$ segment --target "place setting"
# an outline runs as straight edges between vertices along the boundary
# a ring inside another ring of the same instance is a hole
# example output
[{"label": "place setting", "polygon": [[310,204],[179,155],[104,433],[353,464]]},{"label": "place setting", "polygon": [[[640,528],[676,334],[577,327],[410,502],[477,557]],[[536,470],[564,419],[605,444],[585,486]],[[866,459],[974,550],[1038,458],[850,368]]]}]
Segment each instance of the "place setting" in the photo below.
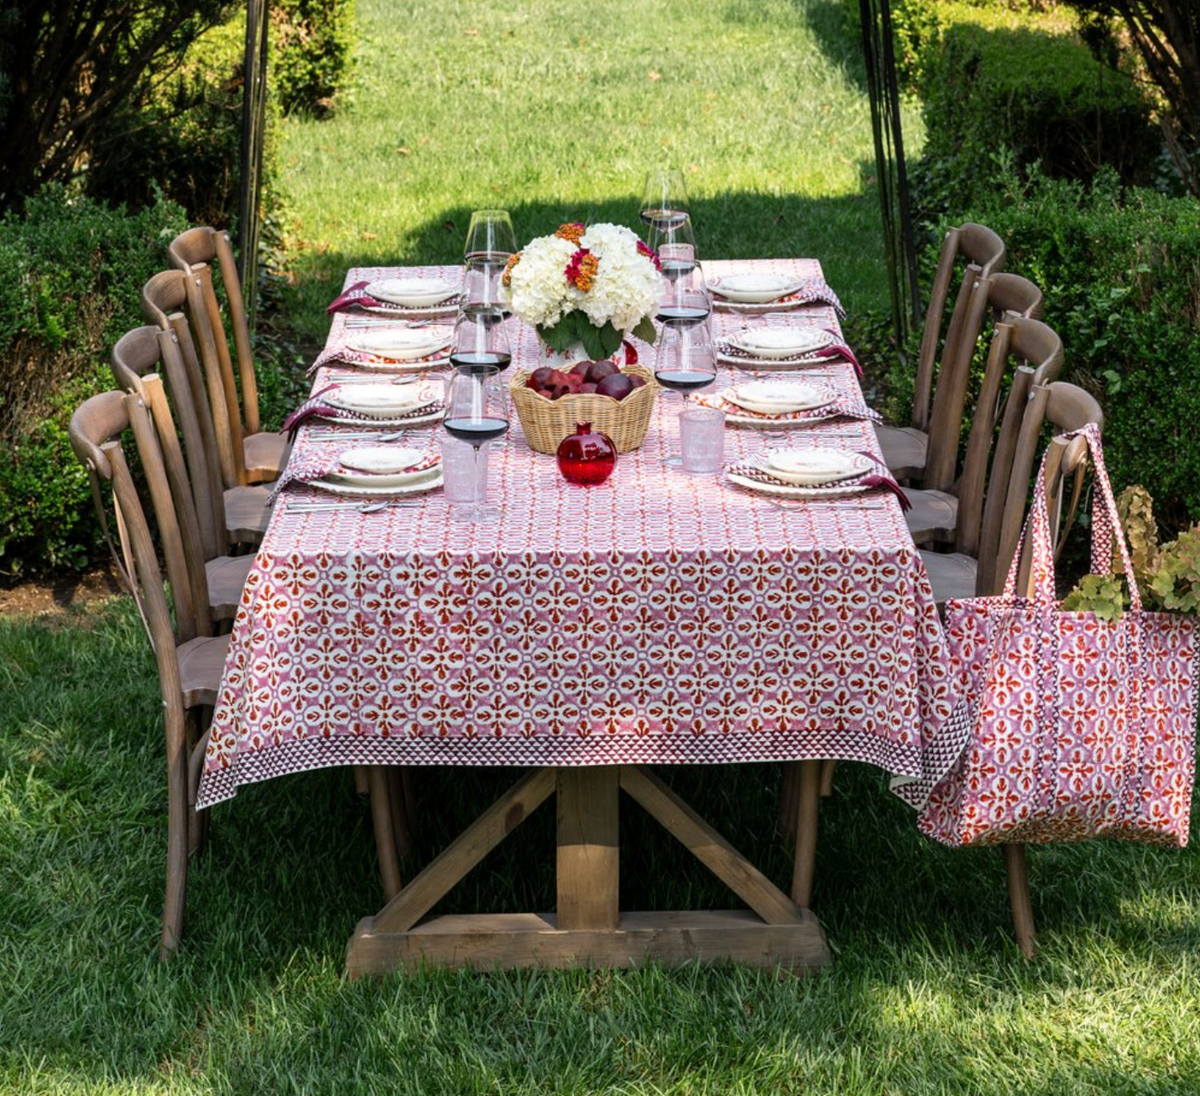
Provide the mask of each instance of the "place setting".
[{"label": "place setting", "polygon": [[714,393],[695,394],[692,398],[696,403],[725,413],[727,425],[772,431],[806,428],[835,419],[845,418],[879,422],[879,416],[862,402],[843,395],[832,387],[803,381],[757,380],[731,386]]},{"label": "place setting", "polygon": [[394,276],[370,280],[365,279],[355,282],[345,289],[327,308],[328,313],[357,310],[371,315],[405,319],[448,317],[454,315],[459,306],[460,288],[447,279],[435,276]]},{"label": "place setting", "polygon": [[718,359],[721,363],[752,372],[796,371],[821,366],[839,359],[847,361],[854,367],[858,376],[862,375],[861,367],[855,355],[832,329],[760,322],[743,327],[718,344]]},{"label": "place setting", "polygon": [[901,487],[870,453],[837,448],[814,447],[800,448],[771,449],[725,466],[725,477],[728,483],[738,488],[769,496],[774,499],[811,500],[836,499],[881,490],[895,494],[903,511],[909,509],[909,502]]},{"label": "place setting", "polygon": [[832,306],[839,315],[844,315],[844,309],[831,287],[823,279],[771,273],[743,272],[708,278],[708,285],[713,297],[713,306],[715,310],[753,315],[781,311],[789,311],[813,305]]},{"label": "place setting", "polygon": [[352,332],[343,344],[321,353],[309,368],[309,374],[334,362],[352,366],[367,373],[411,375],[444,368],[449,365],[452,328],[446,325],[428,326],[423,325],[360,329]]},{"label": "place setting", "polygon": [[355,508],[355,503],[340,502],[340,498],[359,499],[363,509],[382,509],[393,502],[439,489],[443,486],[442,460],[440,452],[410,447],[367,445],[338,450],[321,449],[289,464],[271,492],[272,501],[289,485],[302,484],[335,497],[328,501],[318,497],[288,497],[285,512],[291,514]]},{"label": "place setting", "polygon": [[334,424],[361,427],[388,428],[424,426],[438,422],[444,411],[444,403],[438,385],[353,382],[339,381],[320,389],[308,400],[284,420],[283,430],[293,437],[303,423],[312,419],[322,419]]}]

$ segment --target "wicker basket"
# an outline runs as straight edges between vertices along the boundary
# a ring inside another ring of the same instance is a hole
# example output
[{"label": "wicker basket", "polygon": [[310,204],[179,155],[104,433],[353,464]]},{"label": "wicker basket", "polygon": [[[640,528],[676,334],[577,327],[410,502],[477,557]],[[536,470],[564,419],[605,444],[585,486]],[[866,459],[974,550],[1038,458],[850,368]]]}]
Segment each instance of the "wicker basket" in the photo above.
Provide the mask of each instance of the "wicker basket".
[{"label": "wicker basket", "polygon": [[554,455],[563,438],[575,432],[578,423],[590,422],[593,429],[611,437],[619,453],[637,449],[645,438],[659,387],[651,371],[639,365],[626,365],[621,372],[642,378],[647,382],[620,401],[594,394],[567,395],[552,401],[526,386],[530,371],[518,371],[511,383],[512,399],[529,445],[537,452]]}]

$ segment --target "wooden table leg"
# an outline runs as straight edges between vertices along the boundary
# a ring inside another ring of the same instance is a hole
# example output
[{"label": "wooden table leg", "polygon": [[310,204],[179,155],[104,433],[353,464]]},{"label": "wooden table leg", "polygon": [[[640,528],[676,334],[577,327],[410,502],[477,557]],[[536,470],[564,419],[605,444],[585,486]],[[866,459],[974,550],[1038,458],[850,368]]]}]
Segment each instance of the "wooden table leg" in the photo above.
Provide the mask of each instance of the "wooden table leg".
[{"label": "wooden table leg", "polygon": [[806,909],[811,905],[817,841],[820,783],[822,761],[818,760],[807,760],[799,763],[795,840],[795,856],[791,897],[797,906]]},{"label": "wooden table leg", "polygon": [[401,881],[390,804],[389,783],[385,766],[369,766],[368,781],[373,824],[379,862],[380,875],[385,897],[390,900],[401,890]]},{"label": "wooden table leg", "polygon": [[559,768],[557,776],[557,924],[560,929],[617,929],[619,922],[618,767],[611,766],[598,768]]}]

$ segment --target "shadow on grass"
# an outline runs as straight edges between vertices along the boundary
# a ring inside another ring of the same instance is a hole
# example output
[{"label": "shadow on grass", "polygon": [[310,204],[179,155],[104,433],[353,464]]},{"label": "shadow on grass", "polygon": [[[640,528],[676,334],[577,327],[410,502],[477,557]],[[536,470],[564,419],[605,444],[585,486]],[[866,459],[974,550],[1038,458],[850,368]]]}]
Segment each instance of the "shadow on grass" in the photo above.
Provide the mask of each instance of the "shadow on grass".
[{"label": "shadow on grass", "polygon": [[[821,260],[827,279],[850,310],[885,307],[882,240],[878,211],[873,192],[816,198],[800,194],[775,194],[739,191],[721,193],[691,202],[702,256],[725,259],[807,256]],[[414,227],[399,241],[363,240],[361,251],[307,250],[292,252],[291,269],[295,284],[284,292],[284,310],[292,325],[314,350],[322,344],[327,325],[324,307],[337,293],[347,270],[353,266],[459,264],[471,208],[451,205]],[[638,227],[639,198],[631,193],[627,199],[585,204],[546,201],[522,202],[509,206],[519,243],[550,232],[564,221],[612,222]]]}]

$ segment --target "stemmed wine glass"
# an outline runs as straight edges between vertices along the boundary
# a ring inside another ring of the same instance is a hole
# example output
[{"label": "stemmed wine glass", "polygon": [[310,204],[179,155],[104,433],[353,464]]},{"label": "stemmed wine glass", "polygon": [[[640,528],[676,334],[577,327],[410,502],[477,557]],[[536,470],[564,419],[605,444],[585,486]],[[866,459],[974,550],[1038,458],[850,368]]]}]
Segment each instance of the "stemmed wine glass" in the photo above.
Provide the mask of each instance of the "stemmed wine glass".
[{"label": "stemmed wine glass", "polygon": [[640,215],[642,221],[648,226],[647,243],[653,247],[653,233],[689,220],[689,203],[682,175],[678,170],[662,167],[649,171],[644,184]]},{"label": "stemmed wine glass", "polygon": [[442,425],[450,436],[473,446],[476,490],[474,503],[455,512],[455,516],[474,521],[492,520],[498,516],[498,508],[486,504],[486,480],[481,467],[481,448],[487,442],[503,437],[509,429],[510,422],[507,385],[503,382],[500,369],[494,366],[478,365],[470,368],[456,369],[448,384],[445,399],[446,409]]},{"label": "stemmed wine glass", "polygon": [[472,213],[464,247],[464,275],[462,309],[470,311],[481,307],[501,309],[507,319],[508,309],[500,303],[498,292],[501,277],[509,259],[516,250],[515,235],[509,213],[504,210],[479,210]]},{"label": "stemmed wine glass", "polygon": [[688,328],[703,324],[707,329],[712,309],[711,297],[700,265],[694,262],[687,267],[675,267],[670,275],[663,277],[662,294],[656,316],[658,321],[668,327]]},{"label": "stemmed wine glass", "polygon": [[[707,325],[703,323],[681,324],[668,322],[664,324],[655,348],[655,379],[665,388],[681,393],[685,410],[690,393],[713,383],[717,374],[717,357]],[[664,462],[675,467],[683,462],[681,455],[671,455]]]},{"label": "stemmed wine glass", "polygon": [[668,223],[656,223],[652,225],[649,234],[648,246],[658,254],[662,276],[669,281],[674,281],[682,274],[690,273],[700,260],[690,214],[682,213],[682,219]]},{"label": "stemmed wine glass", "polygon": [[478,305],[461,310],[456,321],[450,346],[450,364],[460,371],[470,371],[483,368],[492,368],[498,372],[508,368],[512,357],[509,339],[504,326],[504,314],[499,306]]}]

